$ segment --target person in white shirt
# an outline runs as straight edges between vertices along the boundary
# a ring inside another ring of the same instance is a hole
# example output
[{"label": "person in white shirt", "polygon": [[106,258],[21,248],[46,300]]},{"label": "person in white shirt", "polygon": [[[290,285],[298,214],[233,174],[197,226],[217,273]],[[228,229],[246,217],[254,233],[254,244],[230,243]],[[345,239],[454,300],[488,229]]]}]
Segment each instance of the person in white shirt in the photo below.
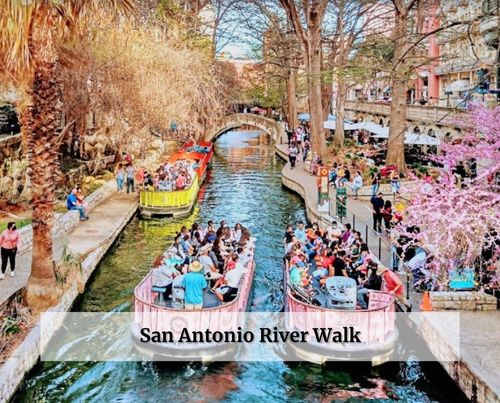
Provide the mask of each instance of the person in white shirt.
[{"label": "person in white shirt", "polygon": [[231,261],[227,265],[228,270],[225,274],[223,279],[218,280],[218,284],[219,283],[223,282],[225,285],[215,290],[215,294],[221,302],[228,302],[232,300],[238,291],[240,281],[243,275],[249,271],[238,261],[238,255],[234,254],[231,257]]},{"label": "person in white shirt", "polygon": [[165,262],[165,256],[161,255],[155,259],[153,264],[152,281],[152,285],[155,287],[165,287],[164,298],[168,298],[172,292],[172,283],[175,278],[180,274],[175,268]]}]

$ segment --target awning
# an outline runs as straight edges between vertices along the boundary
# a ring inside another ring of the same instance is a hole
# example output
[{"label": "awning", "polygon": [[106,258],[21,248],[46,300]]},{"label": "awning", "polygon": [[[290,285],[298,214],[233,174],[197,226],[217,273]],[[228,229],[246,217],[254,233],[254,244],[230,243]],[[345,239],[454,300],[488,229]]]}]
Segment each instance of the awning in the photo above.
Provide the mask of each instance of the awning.
[{"label": "awning", "polygon": [[[329,120],[324,122],[324,128],[326,129],[335,130],[336,126],[336,120]],[[356,124],[353,124],[352,122],[344,120],[344,130],[356,130],[357,128]]]},{"label": "awning", "polygon": [[388,127],[384,127],[375,123],[371,122],[360,122],[356,124],[355,125],[357,129],[366,130],[377,135],[373,137],[380,138],[386,138],[388,137],[389,129]]},{"label": "awning", "polygon": [[[310,114],[308,113],[302,113],[298,115],[298,119],[301,121],[306,121],[306,122],[310,121]],[[328,120],[335,120],[335,116],[330,114],[328,117]]]},{"label": "awning", "polygon": [[468,80],[456,80],[450,84],[445,87],[445,92],[454,92],[465,91],[469,89],[470,88],[470,84]]},{"label": "awning", "polygon": [[428,135],[419,133],[406,133],[405,138],[405,144],[419,145],[438,146],[442,143],[438,139]]},{"label": "awning", "polygon": [[[406,132],[404,144],[416,145],[439,146],[441,144],[440,140],[431,136],[424,134],[418,133],[414,133]],[[372,138],[388,138],[388,136],[382,135],[376,135]]]}]

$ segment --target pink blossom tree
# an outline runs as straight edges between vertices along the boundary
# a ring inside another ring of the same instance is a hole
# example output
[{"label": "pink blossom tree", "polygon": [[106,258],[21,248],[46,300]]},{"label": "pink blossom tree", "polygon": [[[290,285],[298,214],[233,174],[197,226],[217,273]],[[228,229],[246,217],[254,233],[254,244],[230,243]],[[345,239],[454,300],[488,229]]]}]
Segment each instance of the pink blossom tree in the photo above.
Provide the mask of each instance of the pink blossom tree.
[{"label": "pink blossom tree", "polygon": [[[494,252],[486,265],[480,265],[482,270],[490,270],[486,286],[490,287],[497,283],[498,277],[495,273],[494,262],[499,258],[500,230],[500,190],[495,178],[500,174],[500,106],[492,109],[480,106],[473,106],[467,122],[464,122],[465,134],[460,140],[441,144],[442,154],[433,158],[444,166],[436,180],[418,180],[417,192],[413,193],[407,211],[406,225],[410,226],[414,225],[420,228],[420,234],[410,234],[432,257],[432,262],[427,266],[440,289],[445,289],[448,283],[450,270],[458,268],[473,267],[478,268],[482,251],[488,249]],[[462,163],[466,167],[470,161],[477,163],[477,171],[462,187],[457,184],[457,169]]]}]

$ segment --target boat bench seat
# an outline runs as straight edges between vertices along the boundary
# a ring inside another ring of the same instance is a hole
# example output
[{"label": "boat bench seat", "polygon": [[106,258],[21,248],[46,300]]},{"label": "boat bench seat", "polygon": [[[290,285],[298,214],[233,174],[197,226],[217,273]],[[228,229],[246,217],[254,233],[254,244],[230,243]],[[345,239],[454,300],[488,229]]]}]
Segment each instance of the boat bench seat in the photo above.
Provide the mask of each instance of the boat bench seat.
[{"label": "boat bench seat", "polygon": [[165,305],[164,294],[165,293],[167,289],[166,287],[152,286],[151,291],[154,292],[159,293],[158,302],[161,305]]}]

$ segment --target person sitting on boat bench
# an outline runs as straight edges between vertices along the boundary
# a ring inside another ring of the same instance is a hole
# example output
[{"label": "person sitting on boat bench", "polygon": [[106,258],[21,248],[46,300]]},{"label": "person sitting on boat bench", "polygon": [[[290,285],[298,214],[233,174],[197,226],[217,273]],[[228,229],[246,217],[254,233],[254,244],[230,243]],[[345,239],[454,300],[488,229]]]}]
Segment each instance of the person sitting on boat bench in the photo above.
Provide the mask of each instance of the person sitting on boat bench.
[{"label": "person sitting on boat bench", "polygon": [[238,261],[238,255],[234,253],[231,255],[231,259],[227,266],[227,271],[222,279],[217,281],[216,286],[220,284],[226,284],[214,290],[216,297],[222,302],[227,302],[232,301],[237,294],[241,278],[248,270],[242,265]]},{"label": "person sitting on boat bench", "polygon": [[204,274],[207,280],[211,281],[213,286],[215,283],[215,281],[223,277],[221,273],[220,274],[217,267],[214,263],[212,259],[209,254],[213,246],[209,242],[200,248],[198,259],[203,266]]},{"label": "person sitting on boat bench", "polygon": [[376,291],[380,291],[382,286],[382,280],[381,276],[377,274],[378,268],[378,264],[372,260],[367,263],[368,272],[366,276],[362,272],[358,279],[359,284],[357,288],[357,301],[362,309],[367,309],[368,307],[367,299],[369,298],[369,293],[371,290]]},{"label": "person sitting on boat bench", "polygon": [[181,274],[171,265],[167,265],[165,261],[165,256],[161,255],[154,260],[153,265],[153,269],[152,277],[153,291],[158,292],[162,292],[163,298],[160,298],[160,302],[163,303],[169,298],[172,292],[172,283],[175,277]]},{"label": "person sitting on boat bench", "polygon": [[172,254],[177,256],[183,259],[183,264],[189,264],[190,260],[190,257],[185,253],[181,244],[181,240],[182,234],[180,233],[175,236],[174,242],[168,251]]},{"label": "person sitting on boat bench", "polygon": [[[341,276],[348,277],[347,270],[347,266],[345,261],[346,257],[346,252],[343,250],[339,250],[341,251],[338,251],[332,266],[333,271],[334,272],[330,271],[329,276]],[[328,278],[324,278],[320,279],[320,285],[325,285],[326,283],[326,279]]]},{"label": "person sitting on boat bench", "polygon": [[190,310],[203,309],[203,291],[208,285],[204,275],[203,274],[203,265],[197,261],[193,261],[189,266],[189,272],[185,274],[182,280],[182,285],[185,291],[185,309]]}]

